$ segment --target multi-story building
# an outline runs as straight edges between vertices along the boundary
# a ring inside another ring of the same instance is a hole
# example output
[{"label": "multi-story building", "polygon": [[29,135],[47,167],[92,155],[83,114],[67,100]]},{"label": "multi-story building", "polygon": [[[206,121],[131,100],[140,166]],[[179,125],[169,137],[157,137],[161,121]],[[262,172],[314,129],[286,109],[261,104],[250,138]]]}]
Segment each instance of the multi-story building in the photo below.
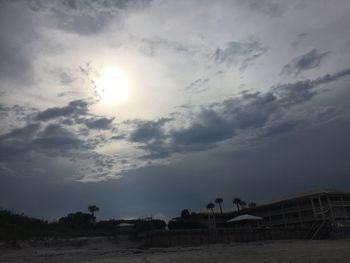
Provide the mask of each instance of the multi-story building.
[{"label": "multi-story building", "polygon": [[[234,209],[224,210],[222,214],[217,210],[215,210],[215,216],[217,225],[222,227],[230,219],[243,214],[248,214],[258,216],[263,218],[261,225],[267,227],[301,227],[309,231],[311,236],[315,235],[323,229],[330,228],[336,229],[350,227],[350,192],[323,189],[319,190],[296,194],[283,198],[258,203],[255,207],[242,209],[238,211]],[[211,211],[203,211],[198,214],[198,220],[204,224],[212,224],[213,220],[209,220]]]},{"label": "multi-story building", "polygon": [[269,226],[283,227],[290,226],[307,226],[316,222],[323,221],[327,221],[337,226],[350,225],[350,192],[345,192],[334,190],[318,190],[309,192],[296,194],[288,197],[261,203],[259,203],[256,207],[241,211],[241,213],[247,213],[259,216],[264,218],[263,224]]}]

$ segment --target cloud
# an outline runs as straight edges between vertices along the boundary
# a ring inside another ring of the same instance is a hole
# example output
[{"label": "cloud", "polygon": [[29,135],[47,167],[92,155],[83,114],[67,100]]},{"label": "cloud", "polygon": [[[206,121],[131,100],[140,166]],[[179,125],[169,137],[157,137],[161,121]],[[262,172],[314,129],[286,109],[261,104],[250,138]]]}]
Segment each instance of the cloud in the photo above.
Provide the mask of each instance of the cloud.
[{"label": "cloud", "polygon": [[300,105],[310,100],[320,92],[316,89],[320,86],[350,75],[350,68],[336,73],[326,75],[312,80],[300,81],[293,83],[281,84],[271,87],[270,91],[264,93],[258,92],[253,93],[243,92],[241,96],[204,107],[192,118],[187,126],[181,127],[174,127],[166,131],[156,122],[148,122],[140,126],[131,137],[135,141],[144,143],[138,147],[148,152],[143,158],[155,159],[168,157],[175,153],[181,153],[199,151],[204,151],[216,147],[218,143],[231,139],[238,138],[243,141],[248,140],[275,136],[292,131],[305,121],[309,116],[294,116],[290,114],[295,106]]},{"label": "cloud", "polygon": [[61,84],[63,85],[67,85],[67,86],[71,84],[75,81],[75,77],[70,73],[69,72],[62,69],[58,69],[57,68],[56,73],[58,76]]},{"label": "cloud", "polygon": [[301,33],[297,35],[297,39],[291,43],[292,47],[296,49],[301,44],[305,38],[309,37],[309,34],[307,33]]},{"label": "cloud", "polygon": [[[38,138],[33,140],[33,145],[42,149],[47,149],[51,150],[64,152],[68,150],[80,148],[83,144],[84,143],[80,140],[76,138],[72,137],[44,137],[42,138]],[[49,155],[53,156],[50,152]],[[53,155],[55,156],[56,154]]]},{"label": "cloud", "polygon": [[0,162],[0,175],[7,176],[12,176],[14,175],[14,171],[11,169],[7,167],[5,163]]},{"label": "cloud", "polygon": [[62,153],[66,152],[72,149],[75,150],[84,146],[84,142],[76,137],[75,135],[57,124],[51,124],[46,127],[43,131],[40,131],[41,125],[38,123],[33,123],[27,125],[23,127],[14,129],[8,133],[0,136],[0,143],[2,150],[7,151],[9,155],[18,153],[18,151],[22,151],[22,154],[26,154],[27,151],[40,151],[44,150],[47,154],[51,155],[53,154],[57,155],[58,151]]},{"label": "cloud", "polygon": [[83,115],[87,114],[88,108],[88,104],[86,101],[82,100],[75,100],[70,102],[67,106],[61,107],[57,107],[49,108],[43,111],[38,113],[35,118],[36,120],[41,121],[46,121],[57,118],[62,117],[74,116]]},{"label": "cloud", "polygon": [[110,139],[115,140],[121,140],[127,137],[126,136],[125,134],[121,134],[119,135],[115,135],[110,138]]},{"label": "cloud", "polygon": [[207,145],[211,143],[226,139],[231,137],[234,132],[232,125],[220,115],[220,113],[213,110],[207,109],[203,109],[189,127],[185,128],[178,129],[171,132],[171,137],[175,145],[190,145],[203,144]]},{"label": "cloud", "polygon": [[256,41],[241,42],[231,41],[233,42],[228,42],[224,48],[218,48],[215,52],[214,57],[215,63],[220,64],[224,63],[229,66],[233,64],[237,64],[242,71],[249,66],[256,59],[265,53],[268,49],[261,44],[260,42]]},{"label": "cloud", "polygon": [[114,17],[118,16],[121,12],[129,8],[135,8],[139,6],[145,6],[149,1],[145,0],[141,1],[131,0],[116,0],[118,1],[110,0],[99,1],[89,0],[86,1],[82,0],[75,0],[53,1],[38,0],[36,1],[31,1],[25,2],[32,11],[42,13],[42,15],[50,16],[50,20],[54,22],[56,27],[63,30],[81,35],[92,35],[100,33]]},{"label": "cloud", "polygon": [[[33,45],[38,37],[38,33],[36,30],[38,22],[34,16],[24,8],[16,3],[10,3],[6,1],[1,1],[0,6],[0,58],[0,77],[4,80],[8,80],[19,83],[25,83],[27,84],[33,80],[32,75],[33,71],[32,64],[35,58],[33,51]],[[23,43],[27,43],[24,46]]]},{"label": "cloud", "polygon": [[37,132],[40,128],[42,126],[38,123],[32,123],[20,128],[16,128],[12,130],[8,133],[0,136],[0,138],[5,139],[14,139],[12,138],[21,139],[25,139],[33,137]]},{"label": "cloud", "polygon": [[[88,202],[101,202],[101,212],[107,218],[135,213],[142,214],[163,211],[167,214],[181,211],[185,199],[187,208],[193,210],[222,194],[226,200],[232,200],[232,194],[251,199],[291,191],[333,184],[340,186],[349,180],[349,95],[350,69],[338,71],[348,66],[348,47],[349,2],[345,0],[334,3],[310,1],[255,0],[185,1],[61,0],[57,1],[37,0],[1,0],[0,5],[0,101],[0,195],[1,205],[53,218],[70,210],[81,209]],[[129,81],[131,95],[128,100],[116,105],[106,106],[98,103],[94,93],[95,80],[109,67],[116,67]],[[110,180],[105,183],[77,184],[76,180],[83,181]],[[334,73],[327,75],[325,69],[333,66]],[[303,81],[290,80],[295,76],[303,77]],[[315,49],[315,55],[305,55]],[[278,76],[285,64],[285,72]],[[320,14],[310,19],[313,13]]]},{"label": "cloud", "polygon": [[70,180],[77,180],[94,179],[99,175],[104,174],[106,178],[117,177],[115,170],[118,160],[115,156],[106,155],[95,152],[95,147],[105,142],[104,138],[100,135],[93,137],[83,137],[78,135],[74,130],[76,127],[69,126],[70,130],[58,123],[50,124],[45,127],[40,123],[31,123],[19,128],[14,129],[7,133],[0,136],[0,163],[3,163],[2,171],[13,171],[17,176],[34,175],[38,172],[30,170],[34,167],[45,167],[50,164],[42,163],[39,161],[45,159],[49,162],[61,162],[68,167],[75,167],[74,171],[67,175]]},{"label": "cloud", "polygon": [[186,45],[176,41],[173,41],[159,37],[147,38],[141,38],[139,39],[135,36],[133,36],[133,39],[140,41],[141,43],[145,45],[145,47],[141,48],[141,51],[146,54],[152,56],[156,55],[159,50],[162,49],[167,49],[171,51],[185,55],[192,55],[199,51],[193,46]]},{"label": "cloud", "polygon": [[281,134],[287,133],[291,131],[301,124],[301,121],[293,120],[289,120],[281,121],[277,120],[279,121],[274,122],[269,126],[264,128],[261,135],[263,137],[273,137],[277,136]]},{"label": "cloud", "polygon": [[[243,144],[270,137],[274,137],[295,130],[309,119],[308,113],[293,115],[293,108],[309,101],[320,92],[318,87],[332,82],[350,75],[350,68],[335,73],[324,75],[316,79],[276,85],[266,92],[242,92],[240,96],[203,106],[196,111],[192,108],[187,109],[189,116],[177,116],[187,120],[183,123],[179,119],[163,117],[157,120],[131,120],[121,123],[122,133],[111,137],[115,140],[126,141],[134,143],[135,150],[142,150],[133,155],[106,155],[95,152],[96,147],[105,144],[110,135],[102,133],[107,129],[111,130],[113,118],[94,116],[88,112],[88,103],[81,100],[70,101],[66,106],[50,108],[36,114],[25,126],[14,129],[0,136],[0,162],[4,163],[7,168],[21,174],[15,167],[18,163],[18,158],[34,161],[33,154],[51,158],[56,157],[64,158],[76,166],[75,179],[86,181],[99,180],[116,177],[123,170],[136,169],[145,165],[149,162],[161,162],[167,158],[171,158],[176,154],[183,154],[191,152],[201,152],[218,147],[222,142],[227,141]],[[332,109],[315,112],[318,117],[326,120],[333,117],[336,112]],[[89,135],[87,128],[100,130],[97,135]],[[3,107],[7,113],[14,107]],[[22,112],[23,108],[16,111]]]},{"label": "cloud", "polygon": [[111,127],[111,125],[113,121],[113,118],[104,118],[106,117],[102,118],[89,120],[88,119],[85,123],[88,128],[93,129],[100,129],[104,130],[112,128]]},{"label": "cloud", "polygon": [[164,137],[164,133],[163,126],[168,122],[172,120],[168,118],[162,118],[156,121],[134,121],[131,123],[135,126],[134,130],[130,133],[129,140],[133,142],[147,142],[153,140],[158,140],[163,138]]},{"label": "cloud", "polygon": [[9,169],[13,169],[11,164],[19,160],[24,161],[27,159],[29,151],[31,150],[31,146],[32,140],[40,130],[41,126],[39,123],[32,123],[26,125],[22,127],[13,129],[7,133],[0,136],[0,162],[3,162]]},{"label": "cloud", "polygon": [[316,49],[314,49],[310,51],[309,52],[295,58],[290,62],[284,66],[281,72],[281,74],[287,75],[291,75],[292,74],[296,76],[300,74],[301,72],[319,67],[322,61],[330,52],[319,53]]},{"label": "cloud", "polygon": [[315,78],[317,79],[311,80],[299,81],[294,83],[282,84],[272,87],[272,89],[280,98],[281,104],[284,106],[289,106],[301,103],[309,100],[317,94],[317,91],[314,89],[320,85],[329,83],[350,75],[350,68],[332,74],[328,74],[321,77]]},{"label": "cloud", "polygon": [[237,3],[243,6],[249,7],[252,10],[263,14],[271,17],[275,17],[279,16],[284,12],[284,8],[280,3],[276,3],[276,1],[270,0],[236,0]]},{"label": "cloud", "polygon": [[207,91],[208,87],[207,85],[210,79],[208,78],[198,78],[185,87],[185,90],[189,92],[193,92],[197,94],[201,92]]}]

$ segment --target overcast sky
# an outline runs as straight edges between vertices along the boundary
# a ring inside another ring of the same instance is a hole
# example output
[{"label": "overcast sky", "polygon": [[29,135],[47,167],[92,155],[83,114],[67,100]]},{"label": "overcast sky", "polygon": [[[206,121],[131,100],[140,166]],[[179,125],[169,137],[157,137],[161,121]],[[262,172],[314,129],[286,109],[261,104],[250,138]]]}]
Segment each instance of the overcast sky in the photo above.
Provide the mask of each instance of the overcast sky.
[{"label": "overcast sky", "polygon": [[257,202],[274,197],[319,188],[350,189],[350,2],[346,0],[272,0],[192,1],[62,0],[58,1],[36,0],[2,0],[0,7],[0,207],[48,219],[58,218],[69,212],[85,210],[89,204],[100,206],[99,218],[151,216],[166,218],[178,215],[184,207],[192,211],[200,210],[217,197],[224,197],[224,208],[230,208],[234,197]]}]

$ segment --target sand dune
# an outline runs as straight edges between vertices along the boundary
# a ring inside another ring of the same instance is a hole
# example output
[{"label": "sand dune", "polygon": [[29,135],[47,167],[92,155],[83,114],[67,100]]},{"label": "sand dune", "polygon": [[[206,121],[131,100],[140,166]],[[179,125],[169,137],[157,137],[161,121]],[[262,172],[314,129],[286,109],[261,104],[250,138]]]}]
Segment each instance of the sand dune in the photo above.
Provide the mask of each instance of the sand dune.
[{"label": "sand dune", "polygon": [[170,263],[175,262],[213,262],[217,263],[224,262],[235,262],[239,263],[248,262],[316,262],[320,263],[325,262],[342,262],[346,263],[350,262],[350,239],[344,240],[300,241],[272,241],[245,243],[219,244],[196,247],[184,247],[162,248],[140,249],[134,243],[122,243],[116,244],[105,238],[79,239],[62,241],[34,243],[21,243],[22,249],[16,249],[0,248],[0,262],[4,263],[21,262],[31,263],[38,262],[56,263],[69,262],[109,263],[128,262],[166,262]]}]

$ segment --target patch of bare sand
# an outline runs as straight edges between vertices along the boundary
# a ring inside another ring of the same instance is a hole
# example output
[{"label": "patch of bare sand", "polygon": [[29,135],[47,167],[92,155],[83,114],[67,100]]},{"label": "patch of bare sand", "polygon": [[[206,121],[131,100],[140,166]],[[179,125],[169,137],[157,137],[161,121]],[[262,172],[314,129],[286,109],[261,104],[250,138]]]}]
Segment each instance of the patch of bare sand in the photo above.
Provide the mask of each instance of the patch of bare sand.
[{"label": "patch of bare sand", "polygon": [[300,241],[272,241],[245,243],[219,244],[196,247],[187,247],[155,248],[143,250],[139,249],[131,244],[125,243],[116,244],[107,239],[102,238],[93,240],[88,239],[75,245],[74,244],[66,245],[60,243],[60,245],[39,246],[37,247],[25,246],[21,249],[16,250],[0,249],[0,262],[4,263],[15,262],[22,263],[46,262],[50,263],[77,262],[99,263],[140,262],[168,263],[179,262],[189,262],[193,263],[202,262],[214,262],[216,263],[227,262],[243,263],[248,262],[260,263],[265,262],[313,262],[322,263],[329,262],[350,263],[350,239],[344,240]]}]

